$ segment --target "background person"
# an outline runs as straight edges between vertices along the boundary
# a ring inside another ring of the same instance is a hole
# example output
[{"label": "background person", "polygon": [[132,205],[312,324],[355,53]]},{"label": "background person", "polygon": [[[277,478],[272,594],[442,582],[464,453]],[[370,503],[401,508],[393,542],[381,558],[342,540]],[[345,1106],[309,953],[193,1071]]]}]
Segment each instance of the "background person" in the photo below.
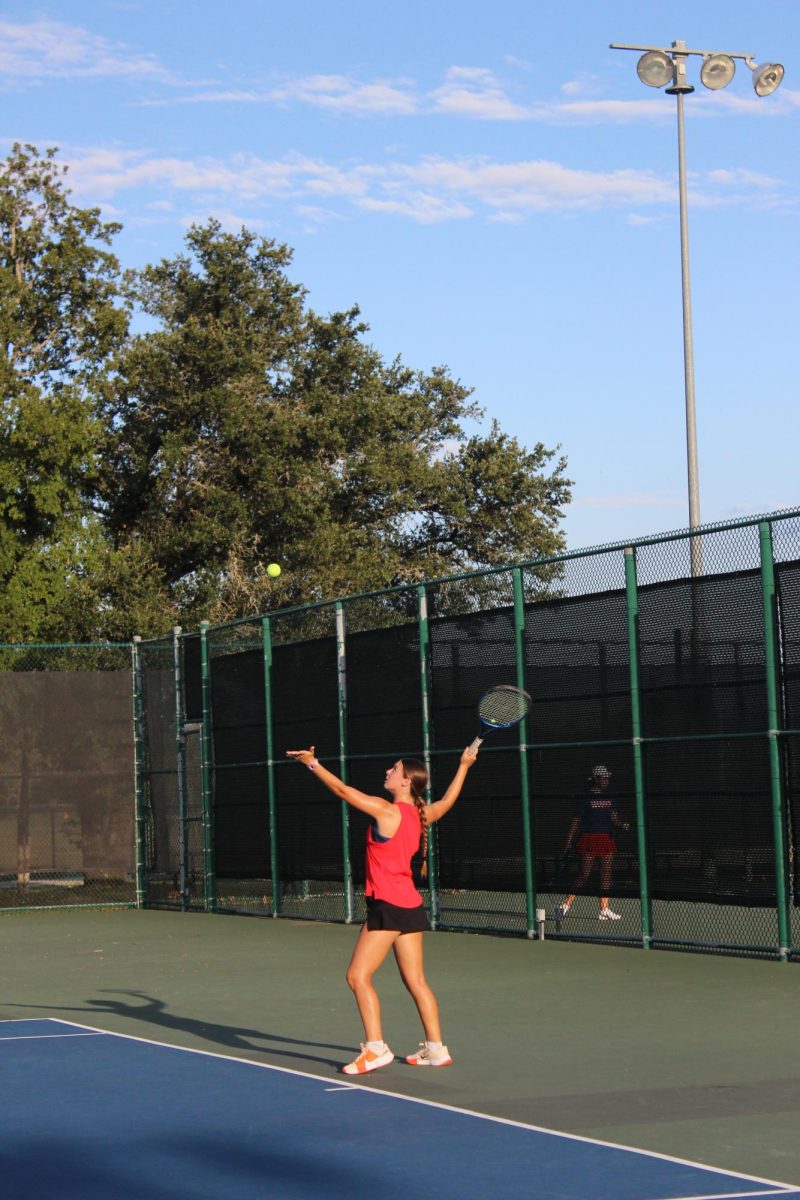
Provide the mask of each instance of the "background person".
[{"label": "background person", "polygon": [[612,776],[604,765],[597,765],[592,770],[586,794],[581,797],[567,835],[565,853],[569,853],[577,834],[576,848],[581,857],[581,870],[575,884],[576,892],[570,894],[556,911],[557,924],[565,917],[580,890],[586,885],[596,858],[600,863],[600,899],[599,920],[620,920],[620,915],[609,908],[613,860],[617,849],[612,830],[612,825],[628,831],[629,824],[621,820],[616,810],[614,798],[606,793]]}]

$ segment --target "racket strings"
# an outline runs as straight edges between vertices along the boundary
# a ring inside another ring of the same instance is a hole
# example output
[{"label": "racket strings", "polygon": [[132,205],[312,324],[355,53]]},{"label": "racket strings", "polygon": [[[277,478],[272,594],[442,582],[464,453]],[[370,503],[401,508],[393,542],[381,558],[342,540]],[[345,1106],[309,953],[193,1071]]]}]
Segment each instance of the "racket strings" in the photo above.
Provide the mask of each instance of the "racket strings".
[{"label": "racket strings", "polygon": [[481,699],[479,706],[479,715],[482,722],[487,725],[500,727],[511,725],[521,720],[527,714],[531,702],[528,694],[521,689],[507,685],[500,685],[486,693]]}]

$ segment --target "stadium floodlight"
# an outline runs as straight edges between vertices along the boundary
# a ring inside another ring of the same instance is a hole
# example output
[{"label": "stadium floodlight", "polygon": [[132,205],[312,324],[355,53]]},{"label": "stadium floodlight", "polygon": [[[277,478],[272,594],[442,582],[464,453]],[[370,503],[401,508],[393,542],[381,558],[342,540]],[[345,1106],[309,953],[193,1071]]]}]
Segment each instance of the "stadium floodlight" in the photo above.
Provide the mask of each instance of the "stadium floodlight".
[{"label": "stadium floodlight", "polygon": [[[701,524],[700,511],[694,381],[693,345],[689,264],[684,118],[684,97],[695,90],[686,77],[687,60],[691,55],[703,58],[700,76],[702,84],[714,92],[731,83],[735,73],[735,59],[743,60],[753,73],[753,86],[758,96],[770,95],[780,84],[784,75],[784,67],[776,63],[758,65],[752,55],[689,49],[684,41],[675,41],[668,47],[647,46],[612,43],[609,48],[641,52],[636,68],[639,78],[646,86],[661,88],[671,82],[665,92],[676,96],[678,125],[678,161],[683,319],[684,367],[689,515],[689,527],[694,530]],[[692,575],[702,575],[700,538],[692,538]]]},{"label": "stadium floodlight", "polygon": [[659,88],[663,87],[673,79],[674,71],[673,61],[668,54],[661,51],[647,51],[639,60],[637,64],[637,73],[641,81],[648,86]]},{"label": "stadium floodlight", "polygon": [[708,55],[704,59],[700,74],[701,81],[705,87],[711,90],[719,90],[727,86],[733,78],[735,73],[735,63],[731,55],[718,53]]},{"label": "stadium floodlight", "polygon": [[753,73],[753,86],[757,96],[762,97],[772,94],[780,85],[784,76],[784,67],[777,63],[769,63],[760,66],[753,62],[747,62]]}]

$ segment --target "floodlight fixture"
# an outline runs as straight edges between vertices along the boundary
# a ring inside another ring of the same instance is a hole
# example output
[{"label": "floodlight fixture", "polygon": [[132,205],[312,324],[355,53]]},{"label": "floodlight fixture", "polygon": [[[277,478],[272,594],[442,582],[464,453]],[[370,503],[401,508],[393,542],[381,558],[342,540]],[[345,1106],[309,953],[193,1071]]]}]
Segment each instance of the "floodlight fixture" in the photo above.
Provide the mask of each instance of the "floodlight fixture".
[{"label": "floodlight fixture", "polygon": [[642,55],[637,64],[637,73],[641,81],[648,86],[660,88],[673,80],[674,70],[673,60],[668,54],[658,50],[652,50]]},{"label": "floodlight fixture", "polygon": [[[678,138],[678,166],[684,349],[684,367],[687,449],[689,524],[692,530],[700,526],[700,507],[697,450],[693,347],[689,261],[684,120],[684,98],[696,90],[687,80],[686,68],[690,57],[702,57],[700,76],[703,85],[713,91],[726,87],[735,75],[735,59],[741,59],[752,72],[754,89],[758,97],[770,95],[779,87],[784,77],[784,67],[777,63],[757,64],[752,55],[690,48],[682,41],[674,41],[669,47],[612,43],[609,48],[637,52],[640,56],[637,63],[638,78],[647,86],[666,89],[666,93],[676,97]],[[692,538],[692,574],[697,577],[703,573],[700,538]]]},{"label": "floodlight fixture", "polygon": [[711,90],[719,90],[727,86],[733,78],[735,73],[735,62],[728,54],[716,53],[705,56],[700,74],[701,81],[705,87]]},{"label": "floodlight fixture", "polygon": [[777,63],[770,63],[759,65],[751,61],[747,63],[753,73],[753,85],[757,96],[761,97],[770,95],[779,87],[784,77],[784,67]]}]

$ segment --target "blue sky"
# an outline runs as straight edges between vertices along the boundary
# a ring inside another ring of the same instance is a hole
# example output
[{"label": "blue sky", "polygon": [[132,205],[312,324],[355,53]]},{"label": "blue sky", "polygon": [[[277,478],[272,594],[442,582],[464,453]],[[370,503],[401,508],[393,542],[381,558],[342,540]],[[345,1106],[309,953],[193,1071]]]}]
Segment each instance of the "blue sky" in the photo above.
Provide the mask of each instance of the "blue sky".
[{"label": "blue sky", "polygon": [[377,349],[420,369],[446,363],[502,428],[527,445],[560,443],[576,486],[563,524],[570,549],[683,527],[688,523],[675,100],[638,82],[635,53],[610,50],[609,42],[726,51],[785,64],[787,78],[774,95],[758,100],[743,62],[727,90],[713,93],[699,85],[699,58],[689,59],[686,134],[702,520],[720,520],[800,504],[797,460],[800,243],[800,3],[795,0],[230,0],[84,0],[25,4],[0,1],[0,137],[4,153],[15,140],[60,147],[77,203],[98,206],[125,226],[115,246],[126,267],[176,254],[188,223],[214,215],[232,229],[243,225],[294,247],[291,276],[308,289],[310,305],[322,313],[359,304]]}]

